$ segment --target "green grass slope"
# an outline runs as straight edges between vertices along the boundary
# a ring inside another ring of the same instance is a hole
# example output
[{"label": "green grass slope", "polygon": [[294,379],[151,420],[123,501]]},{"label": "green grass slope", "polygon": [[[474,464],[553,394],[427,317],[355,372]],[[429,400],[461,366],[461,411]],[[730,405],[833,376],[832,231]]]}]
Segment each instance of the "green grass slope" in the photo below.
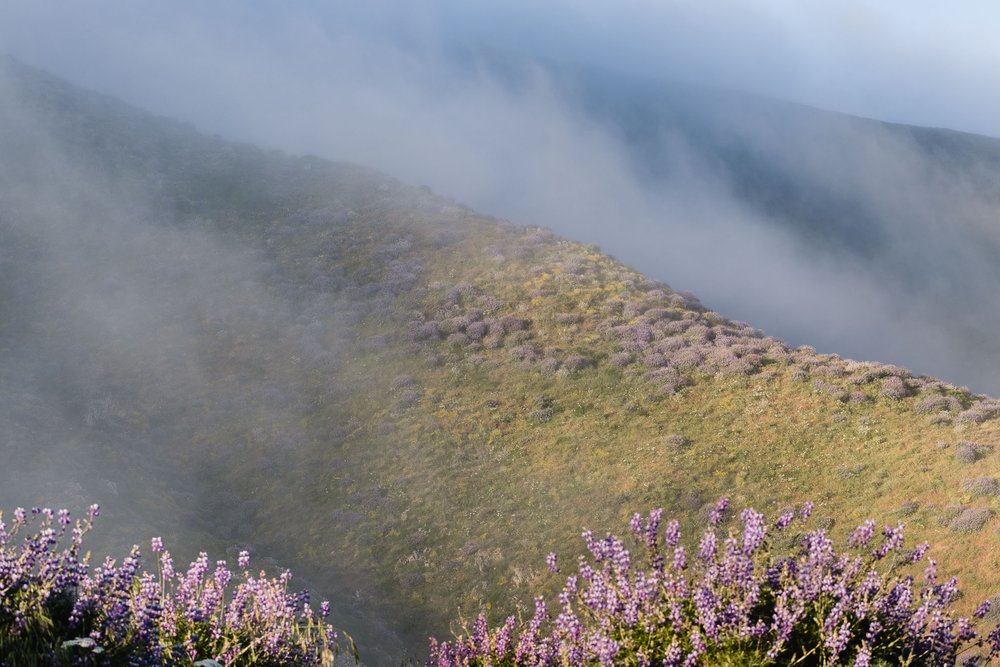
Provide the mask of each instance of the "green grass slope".
[{"label": "green grass slope", "polygon": [[[701,306],[694,297],[646,278],[597,249],[485,216],[359,167],[285,156],[225,142],[7,64],[19,106],[4,117],[0,211],[3,393],[0,408],[9,433],[1,443],[3,502],[103,502],[122,519],[114,540],[138,542],[157,532],[188,549],[206,534],[219,549],[245,547],[305,573],[309,584],[339,599],[340,623],[356,636],[367,659],[388,662],[405,647],[419,652],[426,634],[446,632],[459,607],[467,617],[538,590],[548,550],[575,551],[581,527],[616,531],[632,512],[660,505],[695,528],[719,495],[771,512],[808,499],[839,535],[869,516],[908,522],[911,537],[930,540],[940,561],[980,598],[999,592],[996,574],[1000,403],[903,369],[796,349]],[[28,477],[52,479],[75,493],[47,500],[54,487],[24,482]],[[59,170],[41,158],[40,136],[58,157]],[[53,470],[46,457],[56,451],[74,463]],[[74,188],[64,175],[81,178],[88,187]]]}]

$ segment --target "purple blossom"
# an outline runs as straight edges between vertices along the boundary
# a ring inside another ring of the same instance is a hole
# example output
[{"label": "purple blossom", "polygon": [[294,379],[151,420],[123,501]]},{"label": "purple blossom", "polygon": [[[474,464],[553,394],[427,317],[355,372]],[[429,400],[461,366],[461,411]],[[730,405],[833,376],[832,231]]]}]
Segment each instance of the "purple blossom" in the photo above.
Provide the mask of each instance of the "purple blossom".
[{"label": "purple blossom", "polygon": [[710,526],[715,527],[720,523],[724,513],[729,505],[728,499],[723,497],[718,500],[714,508],[711,512],[709,518],[709,522]]},{"label": "purple blossom", "polygon": [[867,520],[851,533],[849,540],[850,547],[866,547],[870,542],[874,535],[875,525],[875,520]]},{"label": "purple blossom", "polygon": [[[74,526],[68,511],[37,508],[30,513],[15,510],[12,529],[0,528],[5,538],[0,545],[0,635],[36,648],[43,645],[31,634],[46,626],[69,636],[45,638],[45,644],[83,637],[123,664],[148,665],[183,664],[202,659],[235,660],[252,646],[256,660],[269,664],[322,665],[338,650],[337,633],[314,615],[308,604],[308,594],[288,594],[286,586],[288,579],[245,576],[237,583],[225,561],[217,561],[211,571],[207,555],[201,553],[184,574],[177,573],[160,537],[151,539],[152,552],[158,555],[159,573],[145,572],[137,545],[120,561],[109,557],[91,570],[87,555],[81,553],[82,544],[100,510],[95,504]],[[95,664],[78,655],[71,663],[39,655],[40,664]],[[18,546],[9,539],[32,528]],[[69,535],[69,545],[60,550],[59,545]],[[328,603],[320,607],[328,614]],[[1,653],[12,646],[5,643]]]},{"label": "purple blossom", "polygon": [[554,552],[550,552],[546,558],[547,567],[550,572],[555,573],[559,573],[560,570],[557,563],[557,554]]},{"label": "purple blossom", "polygon": [[775,523],[775,527],[778,531],[782,531],[792,524],[795,518],[795,512],[787,512],[782,514]]},{"label": "purple blossom", "polygon": [[[971,619],[955,616],[948,608],[960,595],[954,579],[938,582],[936,564],[931,560],[922,584],[896,570],[900,561],[885,556],[902,548],[903,526],[885,527],[881,544],[873,550],[874,521],[864,522],[849,538],[849,551],[838,552],[824,529],[806,533],[797,552],[779,557],[769,552],[766,523],[762,514],[749,508],[740,514],[743,529],[718,536],[718,516],[711,516],[699,544],[698,560],[689,568],[677,521],[668,521],[663,543],[674,554],[662,553],[656,534],[663,515],[656,509],[645,519],[637,513],[628,523],[639,549],[648,551],[648,558],[634,558],[622,541],[611,535],[599,540],[589,530],[582,533],[589,556],[579,558],[577,574],[569,576],[558,598],[559,613],[551,619],[543,600],[537,598],[534,617],[518,626],[510,617],[501,628],[491,630],[479,619],[470,636],[447,642],[431,641],[431,665],[531,664],[536,665],[630,664],[705,665],[710,656],[727,656],[736,663],[738,651],[749,650],[756,656],[766,656],[766,664],[845,664],[869,666],[875,663],[952,664],[965,646],[983,646],[1000,656],[1000,629],[981,639]],[[922,544],[904,556],[902,563],[923,560],[928,547]],[[794,513],[784,513],[774,525],[786,528],[794,521]],[[985,603],[973,615],[973,620],[988,613]],[[807,518],[813,507],[808,502],[800,513]]]}]

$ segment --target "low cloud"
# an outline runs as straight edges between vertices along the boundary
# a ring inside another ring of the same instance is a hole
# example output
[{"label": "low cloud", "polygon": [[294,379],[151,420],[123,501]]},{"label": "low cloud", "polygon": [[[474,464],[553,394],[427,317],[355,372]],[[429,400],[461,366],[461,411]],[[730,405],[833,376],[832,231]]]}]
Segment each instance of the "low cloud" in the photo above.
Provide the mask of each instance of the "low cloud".
[{"label": "low cloud", "polygon": [[[264,3],[260,6],[153,3],[142,9],[109,1],[95,7],[13,5],[0,35],[16,55],[160,113],[195,122],[203,130],[280,149],[366,164],[519,223],[545,225],[570,238],[599,243],[619,258],[681,289],[691,289],[712,307],[790,340],[857,357],[882,359],[996,392],[989,343],[967,344],[999,315],[984,305],[978,318],[959,315],[987,297],[981,287],[995,277],[979,246],[997,242],[989,221],[996,202],[982,193],[991,173],[987,164],[964,165],[957,177],[910,139],[876,127],[846,124],[788,129],[735,109],[719,120],[736,141],[794,171],[836,203],[846,201],[868,216],[856,234],[875,233],[883,247],[852,254],[803,242],[801,230],[778,223],[734,188],[732,174],[691,135],[668,124],[644,149],[670,164],[670,179],[649,180],[622,127],[585,109],[551,63],[562,62],[739,87],[883,117],[990,130],[982,121],[998,103],[971,82],[995,60],[992,51],[974,51],[976,28],[926,8],[904,15],[892,6],[750,3],[727,6],[632,2],[557,3],[551,5],[455,3],[401,7],[389,2],[308,10]],[[917,40],[931,24],[942,28],[928,44]],[[889,81],[883,102],[873,103],[873,91]]]}]

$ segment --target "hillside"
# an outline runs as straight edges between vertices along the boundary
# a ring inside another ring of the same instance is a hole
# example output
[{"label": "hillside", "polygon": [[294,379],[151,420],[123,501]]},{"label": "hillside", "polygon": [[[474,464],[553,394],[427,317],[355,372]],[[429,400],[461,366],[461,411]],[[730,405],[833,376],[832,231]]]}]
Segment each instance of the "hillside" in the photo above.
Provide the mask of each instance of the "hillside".
[{"label": "hillside", "polygon": [[592,247],[486,216],[363,168],[232,144],[6,61],[0,72],[0,412],[3,422],[0,504],[84,505],[100,500],[115,528],[108,545],[130,544],[157,533],[185,548],[244,549],[307,574],[308,585],[335,599],[340,623],[358,639],[365,660],[388,664],[405,648],[420,655],[426,634],[443,632],[459,607],[466,616],[536,590],[548,550],[576,542],[581,527],[615,531],[631,513],[659,505],[686,518],[689,535],[722,493],[770,513],[810,498],[834,531],[846,531],[867,516],[905,519],[914,539],[930,539],[942,564],[982,597],[998,592],[993,557],[969,558],[995,550],[1000,402],[897,368],[799,350],[703,307],[695,297],[651,280]]},{"label": "hillside", "polygon": [[[618,150],[633,171],[630,176],[648,201],[661,203],[654,216],[629,203],[629,191],[607,189],[628,213],[613,226],[561,217],[557,205],[548,226],[565,235],[597,242],[650,276],[697,288],[700,297],[728,315],[750,320],[773,335],[862,358],[875,358],[918,369],[994,395],[1000,390],[1000,350],[990,332],[1000,323],[1000,311],[989,293],[1000,277],[995,260],[1000,244],[994,213],[1000,204],[1000,139],[939,128],[917,127],[842,114],[743,93],[590,68],[547,65],[545,71],[566,108],[590,121]],[[496,54],[487,60],[500,75],[523,85],[533,77],[533,66]],[[498,210],[530,214],[512,203],[490,202]],[[753,261],[771,266],[771,272],[754,269]],[[686,261],[696,251],[701,261]]]}]

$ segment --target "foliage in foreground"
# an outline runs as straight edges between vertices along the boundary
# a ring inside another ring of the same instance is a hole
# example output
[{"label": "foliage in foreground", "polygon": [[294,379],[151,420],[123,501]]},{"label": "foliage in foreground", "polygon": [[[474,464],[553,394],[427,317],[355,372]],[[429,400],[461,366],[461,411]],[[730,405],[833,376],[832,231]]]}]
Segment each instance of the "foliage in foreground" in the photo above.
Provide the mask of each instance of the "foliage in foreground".
[{"label": "foliage in foreground", "polygon": [[[500,627],[490,628],[481,614],[467,633],[447,643],[432,639],[430,664],[445,667],[464,665],[665,665],[669,667],[704,665],[855,665],[951,665],[964,653],[976,665],[974,654],[1000,656],[1000,626],[984,637],[973,624],[989,612],[989,602],[981,604],[971,618],[959,617],[952,607],[960,595],[955,578],[939,581],[935,560],[927,558],[928,544],[905,550],[902,525],[884,527],[877,540],[874,520],[866,521],[850,535],[847,548],[838,552],[823,528],[795,536],[788,527],[809,518],[813,504],[783,514],[769,527],[763,515],[750,508],[740,513],[742,528],[722,537],[719,525],[729,505],[724,498],[716,505],[693,558],[680,543],[679,523],[671,520],[661,533],[662,510],[654,510],[645,518],[634,514],[629,527],[643,556],[636,557],[617,536],[596,539],[589,530],[583,534],[590,557],[579,556],[577,573],[567,577],[554,619],[543,597],[536,598],[534,616],[520,623],[512,616]],[[549,570],[559,572],[556,554],[548,555]],[[776,543],[791,545],[787,554],[779,553]],[[927,559],[922,574],[918,564]]]},{"label": "foliage in foreground", "polygon": [[[158,537],[152,540],[152,550],[157,556],[158,567],[156,573],[143,569],[137,545],[120,563],[110,558],[91,571],[87,555],[80,555],[83,541],[99,511],[94,504],[83,521],[72,522],[68,510],[16,509],[9,527],[0,512],[0,666],[31,665],[199,665],[331,665],[338,650],[338,634],[323,620],[329,612],[329,603],[323,602],[318,613],[310,608],[308,592],[288,593],[289,571],[274,579],[250,573],[248,552],[239,553],[238,576],[222,560],[211,566],[204,552],[184,571],[175,570],[171,556]],[[69,545],[59,548],[69,532]],[[16,546],[12,539],[23,534]]]}]

